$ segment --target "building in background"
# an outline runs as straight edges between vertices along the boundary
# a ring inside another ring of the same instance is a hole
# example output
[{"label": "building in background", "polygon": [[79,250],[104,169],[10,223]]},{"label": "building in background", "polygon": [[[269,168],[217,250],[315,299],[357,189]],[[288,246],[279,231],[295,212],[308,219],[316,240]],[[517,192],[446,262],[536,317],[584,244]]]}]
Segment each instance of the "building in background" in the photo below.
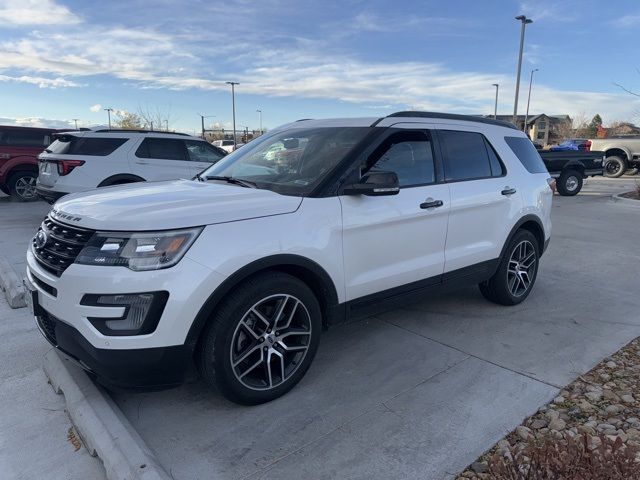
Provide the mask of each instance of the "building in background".
[{"label": "building in background", "polygon": [[[516,127],[521,130],[526,132],[532,141],[543,146],[558,143],[567,137],[572,128],[572,118],[568,115],[548,115],[544,114],[530,115],[527,118],[527,129],[524,129],[525,115],[518,115]],[[513,115],[498,115],[496,119],[512,123]],[[484,115],[488,118],[493,118],[493,115]]]}]

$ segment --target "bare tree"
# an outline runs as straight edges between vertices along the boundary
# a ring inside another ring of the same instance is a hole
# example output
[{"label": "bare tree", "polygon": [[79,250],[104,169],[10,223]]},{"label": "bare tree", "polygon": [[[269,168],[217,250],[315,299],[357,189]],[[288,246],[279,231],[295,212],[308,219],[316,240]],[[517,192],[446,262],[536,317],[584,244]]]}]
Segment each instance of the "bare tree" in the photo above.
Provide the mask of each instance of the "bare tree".
[{"label": "bare tree", "polygon": [[115,121],[113,122],[117,128],[126,129],[140,129],[142,125],[142,120],[138,114],[129,112],[125,110],[115,110]]},{"label": "bare tree", "polygon": [[140,117],[142,124],[145,128],[160,131],[169,131],[172,123],[171,113],[170,109],[167,111],[162,110],[158,107],[152,108],[148,107],[138,107],[138,116]]}]

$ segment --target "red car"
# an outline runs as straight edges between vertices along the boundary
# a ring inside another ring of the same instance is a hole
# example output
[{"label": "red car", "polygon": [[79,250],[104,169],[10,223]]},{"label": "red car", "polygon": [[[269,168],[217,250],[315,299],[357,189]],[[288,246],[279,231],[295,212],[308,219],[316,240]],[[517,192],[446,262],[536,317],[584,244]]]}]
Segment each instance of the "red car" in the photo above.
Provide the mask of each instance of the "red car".
[{"label": "red car", "polygon": [[29,201],[37,199],[35,188],[38,171],[38,162],[37,157],[53,140],[53,134],[61,131],[53,129],[10,126],[0,126],[0,191],[15,198],[20,201]]}]

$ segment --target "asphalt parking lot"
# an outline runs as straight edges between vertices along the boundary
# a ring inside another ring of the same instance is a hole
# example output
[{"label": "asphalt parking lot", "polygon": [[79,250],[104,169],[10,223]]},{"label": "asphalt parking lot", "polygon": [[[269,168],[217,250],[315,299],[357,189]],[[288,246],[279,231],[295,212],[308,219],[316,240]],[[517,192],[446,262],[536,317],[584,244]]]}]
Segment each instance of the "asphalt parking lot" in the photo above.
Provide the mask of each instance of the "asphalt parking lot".
[{"label": "asphalt parking lot", "polygon": [[[558,389],[640,334],[640,302],[632,287],[640,274],[640,253],[637,248],[640,208],[612,202],[609,195],[630,189],[632,178],[615,180],[590,179],[578,197],[555,197],[553,212],[554,229],[550,246],[543,258],[536,287],[525,303],[512,308],[501,307],[485,302],[475,287],[428,299],[361,321],[332,328],[324,334],[317,358],[303,381],[287,396],[262,406],[244,407],[233,404],[203,386],[194,376],[183,387],[163,392],[114,395],[115,401],[174,479],[313,478],[403,478],[438,479],[453,476],[545,402],[554,397]],[[27,243],[48,208],[45,204],[13,204],[0,197],[1,248],[4,255],[21,254],[12,263],[20,269]],[[31,323],[28,334],[44,345]]]}]

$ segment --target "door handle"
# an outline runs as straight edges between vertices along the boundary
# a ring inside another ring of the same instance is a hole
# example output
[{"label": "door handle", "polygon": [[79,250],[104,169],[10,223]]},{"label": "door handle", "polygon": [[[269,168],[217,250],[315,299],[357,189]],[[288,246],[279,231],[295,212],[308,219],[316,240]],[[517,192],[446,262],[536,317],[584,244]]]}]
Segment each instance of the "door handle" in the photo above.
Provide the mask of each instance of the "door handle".
[{"label": "door handle", "polygon": [[516,193],[516,188],[506,187],[501,191],[501,194],[507,196],[512,195]]},{"label": "door handle", "polygon": [[420,208],[422,209],[435,208],[443,206],[443,201],[441,200],[434,200],[431,198],[427,198],[426,201],[420,204]]}]

